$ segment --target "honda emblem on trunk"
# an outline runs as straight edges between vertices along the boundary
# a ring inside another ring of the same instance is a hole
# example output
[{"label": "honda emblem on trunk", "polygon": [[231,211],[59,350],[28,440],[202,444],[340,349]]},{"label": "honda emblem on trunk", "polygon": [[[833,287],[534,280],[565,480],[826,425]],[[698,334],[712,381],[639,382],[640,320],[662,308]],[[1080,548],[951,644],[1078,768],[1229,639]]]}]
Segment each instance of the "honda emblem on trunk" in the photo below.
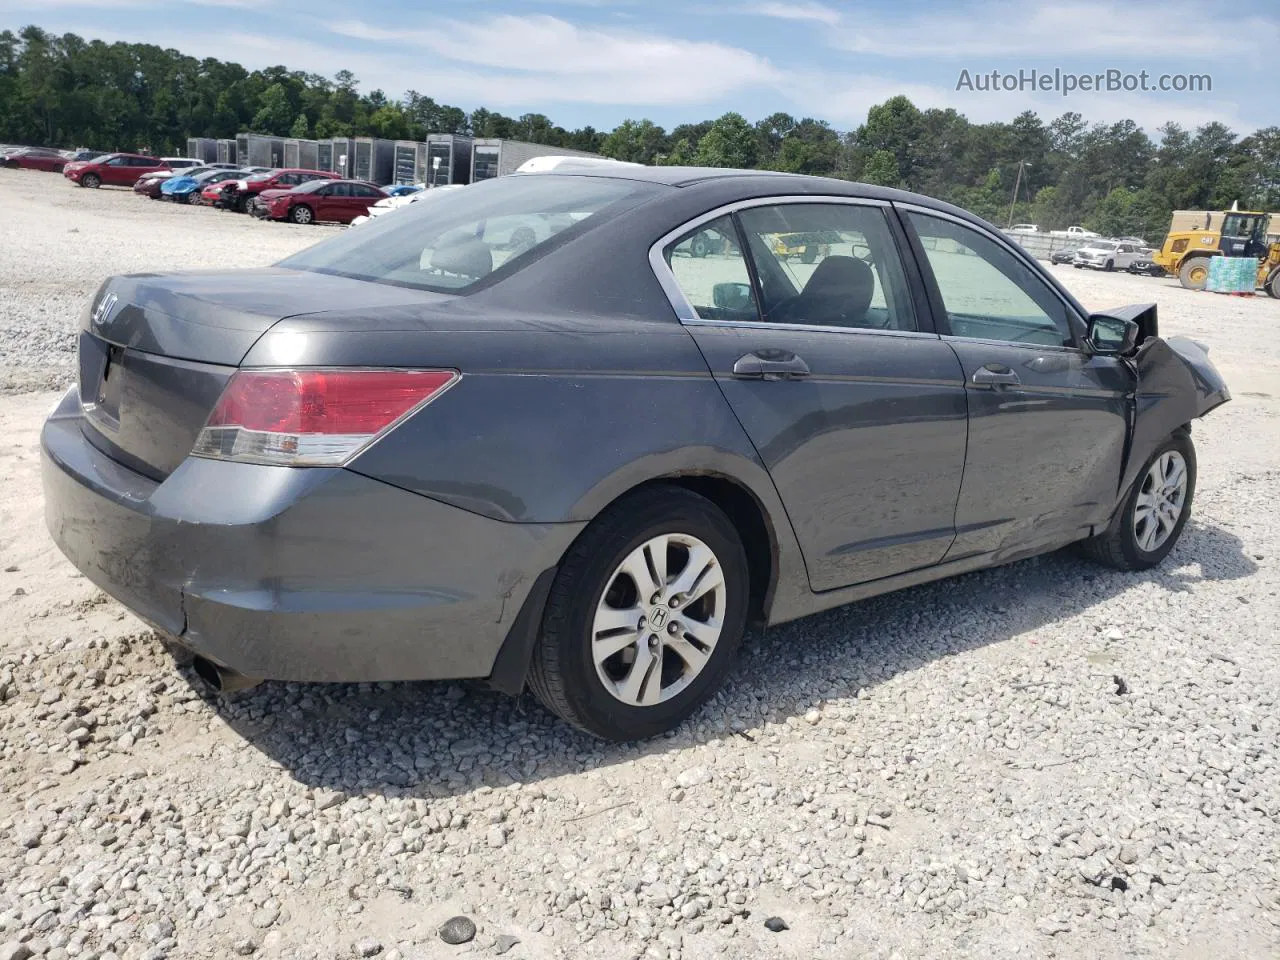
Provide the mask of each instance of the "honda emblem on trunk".
[{"label": "honda emblem on trunk", "polygon": [[91,322],[97,326],[101,326],[109,317],[111,312],[118,302],[118,296],[113,292],[104,297],[95,308],[91,316]]}]

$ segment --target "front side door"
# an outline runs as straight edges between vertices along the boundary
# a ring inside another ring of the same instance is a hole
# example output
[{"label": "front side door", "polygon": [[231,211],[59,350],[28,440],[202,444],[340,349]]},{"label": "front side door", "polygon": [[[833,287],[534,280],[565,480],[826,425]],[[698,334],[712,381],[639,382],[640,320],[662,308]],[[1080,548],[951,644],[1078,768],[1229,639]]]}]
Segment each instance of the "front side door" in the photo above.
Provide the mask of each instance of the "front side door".
[{"label": "front side door", "polygon": [[1070,304],[1010,248],[993,235],[941,214],[912,209],[906,215],[924,262],[940,331],[963,365],[969,412],[969,442],[963,482],[956,514],[957,537],[948,560],[981,553],[1007,553],[1072,539],[1091,524],[1106,520],[1116,502],[1126,444],[1134,377],[1120,359],[1092,355],[1082,348],[1083,321]]},{"label": "front side door", "polygon": [[333,183],[310,192],[311,203],[317,220],[326,221],[341,221],[343,201],[341,197],[341,191],[345,184]]},{"label": "front side door", "polygon": [[102,182],[107,185],[131,185],[137,177],[131,164],[131,158],[122,156],[110,159],[102,168]]},{"label": "front side door", "polygon": [[954,539],[954,514],[964,462],[966,429],[965,393],[960,367],[953,352],[927,327],[927,311],[914,298],[900,254],[900,238],[884,204],[808,201],[749,206],[697,226],[667,245],[663,256],[687,302],[677,307],[728,401],[771,474],[799,541],[813,590],[820,591],[881,578],[940,562]]}]

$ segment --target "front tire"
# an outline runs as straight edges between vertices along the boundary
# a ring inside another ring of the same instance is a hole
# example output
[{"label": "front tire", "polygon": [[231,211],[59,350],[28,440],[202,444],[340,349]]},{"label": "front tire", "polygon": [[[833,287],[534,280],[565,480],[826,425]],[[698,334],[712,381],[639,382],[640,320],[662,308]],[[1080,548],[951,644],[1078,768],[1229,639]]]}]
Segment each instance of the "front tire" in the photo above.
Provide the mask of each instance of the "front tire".
[{"label": "front tire", "polygon": [[1200,256],[1186,258],[1180,266],[1178,274],[1180,283],[1184,288],[1195,290],[1202,290],[1206,288],[1209,272],[1209,265],[1208,258]]},{"label": "front tire", "polygon": [[289,218],[294,224],[305,225],[310,224],[314,222],[314,214],[310,207],[304,204],[297,204],[290,209]]},{"label": "front tire", "polygon": [[1117,515],[1106,531],[1083,542],[1081,546],[1087,556],[1107,566],[1126,571],[1144,570],[1156,566],[1173,550],[1190,516],[1196,481],[1196,454],[1189,432],[1183,429],[1175,432],[1166,439],[1144,465]]},{"label": "front tire", "polygon": [[81,187],[92,189],[97,189],[101,184],[101,180],[98,175],[90,173],[81,177],[80,181]]},{"label": "front tire", "polygon": [[530,668],[529,684],[540,701],[564,720],[595,736],[614,741],[640,740],[670,730],[688,717],[719,688],[735,657],[746,623],[749,587],[748,565],[741,539],[724,513],[706,498],[677,486],[661,486],[638,492],[611,506],[588,527],[565,556],[548,597],[539,640]]},{"label": "front tire", "polygon": [[1114,269],[1114,262],[1110,260],[1106,262],[1104,269],[1105,272],[1112,272]]}]

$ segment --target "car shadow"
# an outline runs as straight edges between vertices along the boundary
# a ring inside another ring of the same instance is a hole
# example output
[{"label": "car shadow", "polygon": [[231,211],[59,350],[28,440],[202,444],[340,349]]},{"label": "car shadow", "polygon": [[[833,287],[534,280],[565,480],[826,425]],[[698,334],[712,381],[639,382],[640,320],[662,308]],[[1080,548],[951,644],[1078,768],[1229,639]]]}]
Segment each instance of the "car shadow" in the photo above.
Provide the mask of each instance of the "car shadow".
[{"label": "car shadow", "polygon": [[[831,699],[845,698],[937,659],[987,646],[1077,614],[1142,584],[1167,592],[1189,591],[1196,582],[1240,580],[1258,569],[1235,536],[1218,526],[1193,522],[1162,567],[1136,574],[1107,570],[1065,551],[883,595],[777,627],[747,634],[738,664],[721,691],[691,719],[670,734],[639,744],[610,744],[574,730],[543,709],[529,693],[515,699],[459,683],[431,682],[327,684],[268,683],[226,698],[210,693],[187,666],[185,677],[228,726],[304,785],[340,793],[439,798],[517,782],[528,783],[599,768],[748,731],[766,723],[783,722]],[[921,608],[945,611],[946,616],[918,617]],[[1102,643],[1102,638],[1092,633],[1080,641]]]}]

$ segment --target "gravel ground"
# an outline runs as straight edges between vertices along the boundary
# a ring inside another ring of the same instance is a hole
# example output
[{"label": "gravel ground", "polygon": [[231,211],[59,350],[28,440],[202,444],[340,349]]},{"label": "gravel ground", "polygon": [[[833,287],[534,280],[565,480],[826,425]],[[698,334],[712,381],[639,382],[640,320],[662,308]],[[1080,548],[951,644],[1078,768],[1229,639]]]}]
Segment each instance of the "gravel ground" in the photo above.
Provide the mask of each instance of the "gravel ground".
[{"label": "gravel ground", "polygon": [[331,234],[337,227],[266,223],[208,208],[149,201],[123,188],[82,189],[59,176],[28,170],[0,170],[0,385],[0,394],[63,386],[74,381],[76,323],[99,284],[107,275],[154,270],[223,267],[259,267],[268,265]]},{"label": "gravel ground", "polygon": [[[1280,651],[1280,524],[1273,507],[1280,466],[1280,302],[1186,293],[1173,282],[1066,270],[1059,274],[1091,307],[1157,299],[1165,331],[1201,338],[1230,381],[1236,400],[1195,427],[1201,474],[1194,519],[1170,560],[1151,574],[1115,574],[1062,553],[873,600],[748,637],[739,668],[721,695],[674,735],[637,746],[604,745],[573,733],[534,704],[446,684],[308,686],[271,683],[222,702],[206,697],[189,669],[136,620],[77,575],[46,538],[41,517],[37,433],[54,393],[16,393],[0,401],[0,622],[0,743],[0,956],[121,960],[248,955],[276,958],[594,957],[737,958],[1274,957],[1280,954]],[[317,231],[153,204],[119,191],[81,191],[48,176],[0,171],[0,359],[10,393],[66,377],[74,318],[105,273],[153,267],[265,264],[318,237]],[[450,946],[440,926],[457,914],[475,923],[474,940]]]}]

